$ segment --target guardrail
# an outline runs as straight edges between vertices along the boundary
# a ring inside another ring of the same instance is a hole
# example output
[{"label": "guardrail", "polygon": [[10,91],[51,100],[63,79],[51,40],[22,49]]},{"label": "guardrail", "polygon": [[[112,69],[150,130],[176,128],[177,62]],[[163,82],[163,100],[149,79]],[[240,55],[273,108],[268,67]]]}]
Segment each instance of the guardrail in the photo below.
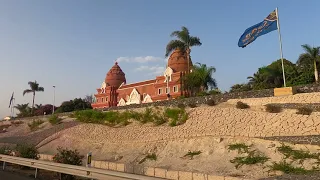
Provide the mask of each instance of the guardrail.
[{"label": "guardrail", "polygon": [[41,169],[55,172],[78,176],[92,179],[111,180],[126,180],[130,179],[137,180],[160,180],[163,178],[158,178],[139,175],[112,171],[86,167],[82,166],[78,166],[58,163],[44,161],[40,160],[36,160],[17,157],[4,155],[0,155],[0,159],[3,163],[3,171],[5,168],[6,163],[10,163],[15,164],[36,168],[35,173],[35,179],[37,176],[38,169]]}]

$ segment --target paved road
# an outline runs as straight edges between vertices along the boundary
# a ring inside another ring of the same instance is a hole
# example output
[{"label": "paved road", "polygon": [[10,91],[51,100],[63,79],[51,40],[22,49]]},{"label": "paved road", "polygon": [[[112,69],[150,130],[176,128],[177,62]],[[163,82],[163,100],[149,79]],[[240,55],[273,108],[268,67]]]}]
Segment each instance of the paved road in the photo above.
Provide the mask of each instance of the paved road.
[{"label": "paved road", "polygon": [[22,176],[22,175],[11,173],[13,172],[4,171],[0,170],[0,179],[3,180],[34,180],[34,178]]}]

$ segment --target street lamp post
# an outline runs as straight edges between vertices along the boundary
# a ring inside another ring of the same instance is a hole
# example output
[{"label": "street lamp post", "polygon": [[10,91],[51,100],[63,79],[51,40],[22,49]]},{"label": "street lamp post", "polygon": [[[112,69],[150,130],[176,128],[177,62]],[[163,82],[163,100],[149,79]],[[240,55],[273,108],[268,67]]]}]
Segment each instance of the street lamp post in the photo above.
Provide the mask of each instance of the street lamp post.
[{"label": "street lamp post", "polygon": [[53,92],[54,90],[53,97],[53,107],[52,114],[54,114],[55,108],[55,87],[57,86],[53,86]]}]

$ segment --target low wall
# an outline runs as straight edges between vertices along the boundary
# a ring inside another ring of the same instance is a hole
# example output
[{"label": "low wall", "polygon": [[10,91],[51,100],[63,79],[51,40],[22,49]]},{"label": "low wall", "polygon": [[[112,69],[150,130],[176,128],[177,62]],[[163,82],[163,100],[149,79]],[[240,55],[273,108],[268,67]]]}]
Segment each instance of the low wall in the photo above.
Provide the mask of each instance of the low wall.
[{"label": "low wall", "polygon": [[[274,90],[272,89],[263,89],[265,90],[246,91],[242,92],[224,93],[225,94],[212,95],[196,97],[185,98],[183,99],[178,99],[148,103],[140,104],[133,104],[125,106],[120,106],[107,108],[103,109],[104,111],[113,110],[119,110],[126,109],[139,108],[155,106],[178,106],[178,104],[182,104],[186,105],[191,104],[207,104],[208,100],[213,100],[217,103],[225,102],[231,99],[239,99],[254,98],[273,97],[274,95]],[[320,85],[318,84],[308,84],[310,85],[297,86],[295,87],[297,91],[297,93],[305,93],[320,92]],[[64,113],[60,113],[57,115],[62,116],[67,116],[73,113],[74,112],[66,112]],[[19,119],[25,119],[23,120],[34,119],[42,116],[36,116],[38,117],[34,117],[18,118]],[[51,115],[47,115],[43,117],[47,117]]]},{"label": "low wall", "polygon": [[[144,167],[140,165],[135,165],[118,163],[105,161],[98,161],[92,160],[91,163],[91,167],[96,168],[109,170],[128,173],[156,177],[167,179],[180,180],[246,180],[248,179],[234,177],[224,176],[219,176],[211,175],[200,173],[193,172],[179,171],[172,171],[167,169],[150,167]],[[54,160],[52,155],[40,154],[40,160],[45,160],[50,161]]]}]

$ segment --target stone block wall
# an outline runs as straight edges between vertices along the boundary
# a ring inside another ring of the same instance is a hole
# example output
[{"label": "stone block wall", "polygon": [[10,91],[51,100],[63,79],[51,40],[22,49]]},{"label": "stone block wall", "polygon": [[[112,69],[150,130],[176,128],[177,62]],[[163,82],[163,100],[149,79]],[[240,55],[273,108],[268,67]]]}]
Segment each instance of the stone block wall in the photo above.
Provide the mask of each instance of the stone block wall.
[{"label": "stone block wall", "polygon": [[[148,176],[161,178],[165,179],[180,180],[245,180],[247,179],[235,177],[221,176],[217,176],[200,173],[195,172],[177,171],[172,171],[167,169],[151,167],[145,167],[138,165],[126,164],[104,161],[98,161],[92,160],[91,163],[91,167],[94,168],[103,169],[134,174],[138,174]],[[40,154],[40,160],[52,161],[53,156],[52,155]]]}]

